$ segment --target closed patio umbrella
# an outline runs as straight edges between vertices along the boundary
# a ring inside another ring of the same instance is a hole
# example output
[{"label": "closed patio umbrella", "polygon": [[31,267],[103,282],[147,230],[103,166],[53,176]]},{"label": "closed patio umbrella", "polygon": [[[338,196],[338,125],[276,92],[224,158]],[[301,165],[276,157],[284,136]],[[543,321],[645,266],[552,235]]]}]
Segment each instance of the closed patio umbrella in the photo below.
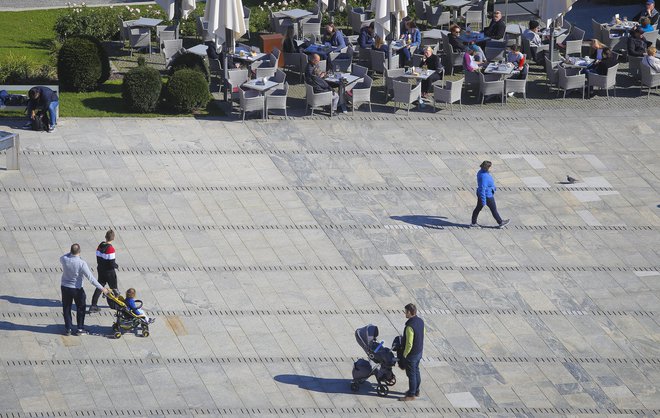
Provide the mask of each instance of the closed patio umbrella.
[{"label": "closed patio umbrella", "polygon": [[[228,48],[233,48],[233,40],[238,38],[244,34],[247,30],[245,23],[243,11],[243,5],[241,0],[207,0],[204,17],[208,22],[208,33],[216,38],[229,41],[227,44]],[[226,39],[226,34],[231,34],[232,39]]]},{"label": "closed patio umbrella", "polygon": [[554,59],[553,58],[554,46],[555,42],[554,33],[554,22],[561,16],[567,13],[572,7],[576,0],[543,0],[539,10],[539,14],[541,19],[547,22],[548,26],[552,23],[551,39],[550,40],[550,60]]},{"label": "closed patio umbrella", "polygon": [[156,2],[167,14],[168,20],[179,19],[183,19],[187,18],[190,13],[195,9],[196,5],[196,0],[156,0]]},{"label": "closed patio umbrella", "polygon": [[[395,39],[399,37],[399,23],[407,14],[408,0],[372,0],[372,10],[374,14],[376,33],[383,38],[393,30]],[[392,13],[395,15],[397,24],[395,28],[391,28],[390,17]]]}]

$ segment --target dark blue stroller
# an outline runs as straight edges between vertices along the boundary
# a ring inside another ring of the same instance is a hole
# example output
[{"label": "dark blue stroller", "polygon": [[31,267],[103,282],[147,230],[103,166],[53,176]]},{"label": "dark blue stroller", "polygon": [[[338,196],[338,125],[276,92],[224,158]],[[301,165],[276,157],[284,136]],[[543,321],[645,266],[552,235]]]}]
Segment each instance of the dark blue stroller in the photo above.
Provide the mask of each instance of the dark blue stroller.
[{"label": "dark blue stroller", "polygon": [[389,392],[389,386],[396,385],[396,377],[393,372],[393,368],[397,362],[397,358],[393,351],[400,351],[400,337],[396,337],[392,345],[392,349],[385,347],[382,342],[377,342],[378,332],[378,327],[374,325],[368,325],[355,331],[356,340],[368,356],[368,359],[358,359],[354,364],[352,373],[353,379],[351,383],[351,390],[355,392],[359,391],[359,386],[371,376],[375,376],[377,381],[377,394],[380,396],[386,396]]}]

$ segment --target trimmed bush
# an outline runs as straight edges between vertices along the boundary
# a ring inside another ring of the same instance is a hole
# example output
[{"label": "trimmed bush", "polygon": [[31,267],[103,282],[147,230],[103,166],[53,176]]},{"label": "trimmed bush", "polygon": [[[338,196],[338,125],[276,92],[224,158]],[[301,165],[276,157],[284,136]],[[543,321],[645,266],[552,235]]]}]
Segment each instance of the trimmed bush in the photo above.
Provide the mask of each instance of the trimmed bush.
[{"label": "trimmed bush", "polygon": [[98,86],[107,80],[110,75],[110,66],[107,54],[100,42],[92,37],[83,36],[81,37],[69,37],[62,45],[59,52],[57,66],[58,77],[63,89],[76,92],[97,90]]},{"label": "trimmed bush", "polygon": [[122,87],[122,96],[128,108],[132,111],[140,113],[144,113],[153,112],[157,107],[161,93],[162,87],[162,81],[158,70],[154,68],[143,65],[132,69],[124,76]]},{"label": "trimmed bush", "polygon": [[173,74],[179,70],[184,69],[189,69],[197,71],[201,73],[205,78],[207,82],[210,80],[210,71],[208,65],[202,56],[193,53],[188,52],[178,55],[174,58],[171,65],[170,74]]},{"label": "trimmed bush", "polygon": [[193,110],[203,108],[207,105],[211,98],[209,91],[209,84],[202,74],[198,71],[189,69],[182,69],[174,73],[170,78],[165,88],[165,99],[168,106],[174,111],[180,113],[191,113]]}]

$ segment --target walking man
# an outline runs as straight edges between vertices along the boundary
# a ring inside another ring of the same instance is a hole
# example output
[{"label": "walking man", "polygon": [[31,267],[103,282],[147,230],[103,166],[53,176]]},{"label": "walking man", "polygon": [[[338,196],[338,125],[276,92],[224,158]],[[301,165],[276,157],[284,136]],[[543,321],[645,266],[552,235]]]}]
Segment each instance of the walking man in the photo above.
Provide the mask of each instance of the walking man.
[{"label": "walking man", "polygon": [[[115,232],[111,229],[105,233],[105,240],[98,245],[96,252],[98,279],[99,283],[103,286],[107,284],[110,289],[118,289],[116,270],[118,267],[116,263],[115,250],[112,244],[115,238]],[[100,308],[97,306],[98,300],[102,291],[96,288],[92,297],[91,306],[88,312],[99,312]]]},{"label": "walking man", "polygon": [[407,319],[404,330],[403,341],[404,350],[403,355],[406,366],[406,374],[409,380],[409,390],[406,392],[405,397],[399,398],[399,401],[412,401],[419,397],[421,380],[419,368],[419,364],[423,353],[424,331],[424,321],[417,316],[417,309],[414,304],[410,303],[405,306],[405,315]]},{"label": "walking man", "polygon": [[104,294],[108,294],[108,289],[103,287],[94,277],[85,261],[80,256],[80,245],[76,243],[70,247],[70,252],[59,258],[63,269],[61,281],[61,288],[64,320],[65,322],[65,335],[71,335],[72,331],[72,321],[71,312],[72,304],[75,300],[77,312],[76,320],[77,324],[77,335],[83,335],[88,333],[84,328],[84,324],[86,304],[86,295],[82,284],[83,276]]},{"label": "walking man", "polygon": [[503,220],[498,213],[494,196],[496,189],[495,183],[493,178],[489,172],[489,170],[492,165],[491,161],[483,161],[477,174],[477,204],[472,214],[471,225],[473,227],[478,227],[477,218],[481,210],[484,206],[488,206],[493,216],[497,222],[501,229],[511,221],[508,219]]}]

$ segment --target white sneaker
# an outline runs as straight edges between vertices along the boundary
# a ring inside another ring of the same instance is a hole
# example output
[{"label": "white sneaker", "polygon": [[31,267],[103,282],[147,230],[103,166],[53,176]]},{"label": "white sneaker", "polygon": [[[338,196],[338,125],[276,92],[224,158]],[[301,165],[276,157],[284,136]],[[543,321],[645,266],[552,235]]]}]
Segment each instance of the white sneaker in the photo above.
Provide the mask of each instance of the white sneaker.
[{"label": "white sneaker", "polygon": [[51,127],[50,127],[49,131],[47,132],[52,133],[56,130],[56,125]]},{"label": "white sneaker", "polygon": [[508,97],[513,97],[514,96],[514,92],[509,92],[508,95]]}]

